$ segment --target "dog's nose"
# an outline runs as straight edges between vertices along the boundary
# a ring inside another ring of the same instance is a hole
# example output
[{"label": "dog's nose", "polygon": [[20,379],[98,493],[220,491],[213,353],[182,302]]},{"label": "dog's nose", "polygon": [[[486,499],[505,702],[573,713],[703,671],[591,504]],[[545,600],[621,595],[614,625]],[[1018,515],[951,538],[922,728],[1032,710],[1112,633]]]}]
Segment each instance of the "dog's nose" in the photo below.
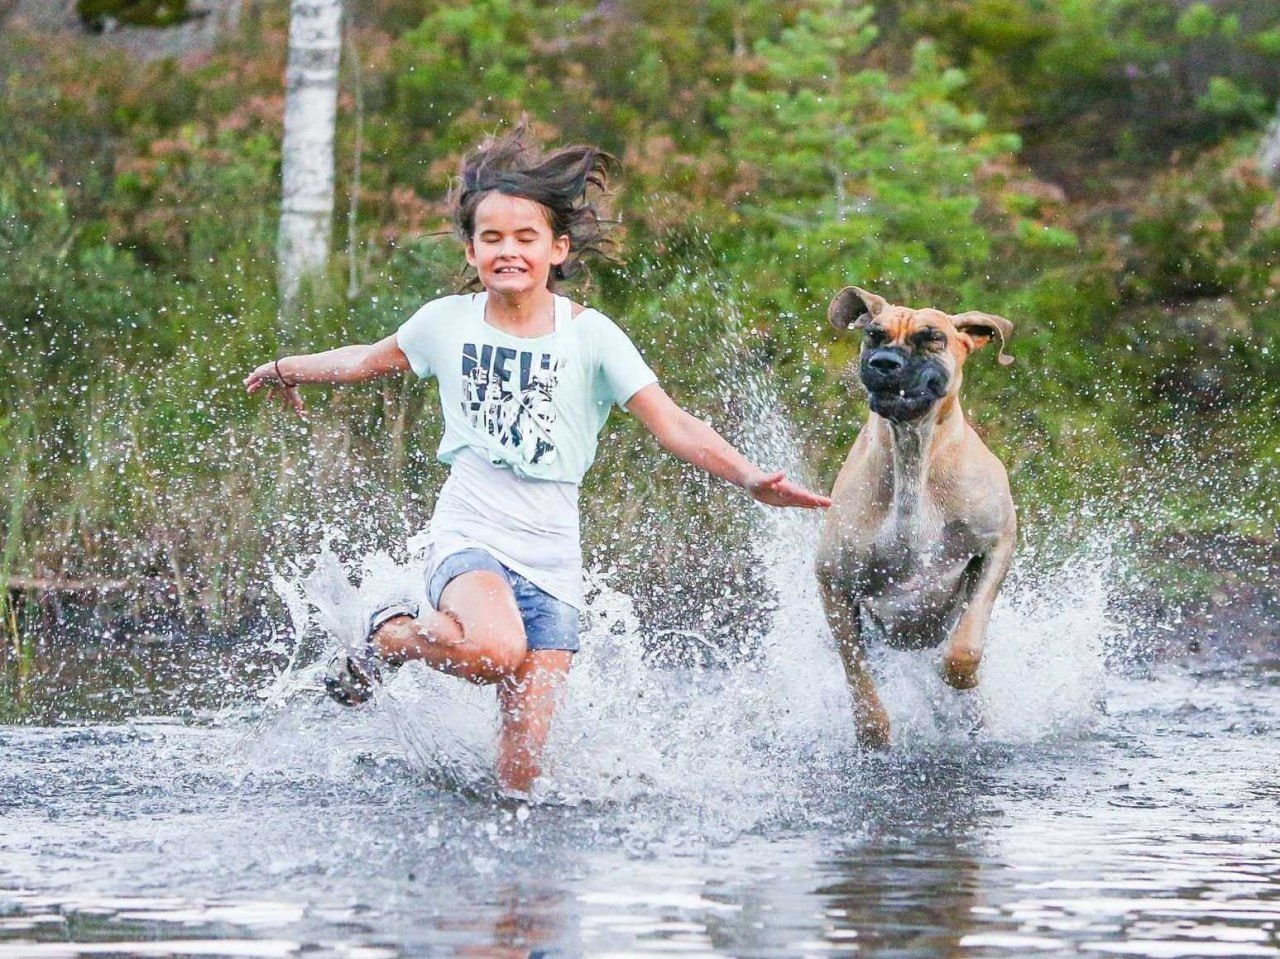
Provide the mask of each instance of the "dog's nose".
[{"label": "dog's nose", "polygon": [[872,354],[868,359],[868,364],[874,369],[883,374],[891,374],[899,372],[906,364],[905,358],[895,351],[883,350]]},{"label": "dog's nose", "polygon": [[927,367],[921,377],[920,386],[938,396],[944,395],[946,389],[947,377],[943,372],[933,367]]}]

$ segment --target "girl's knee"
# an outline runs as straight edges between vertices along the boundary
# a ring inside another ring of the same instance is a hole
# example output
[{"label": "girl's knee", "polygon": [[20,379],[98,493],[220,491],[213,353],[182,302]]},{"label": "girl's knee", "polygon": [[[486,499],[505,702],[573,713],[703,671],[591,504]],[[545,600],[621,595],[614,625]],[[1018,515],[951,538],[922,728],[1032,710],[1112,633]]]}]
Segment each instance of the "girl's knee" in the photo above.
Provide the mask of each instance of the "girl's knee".
[{"label": "girl's knee", "polygon": [[383,640],[403,640],[411,637],[416,634],[417,626],[414,617],[406,613],[394,616],[383,621],[374,631],[371,637],[375,642]]},{"label": "girl's knee", "polygon": [[521,667],[528,653],[527,646],[523,634],[518,640],[504,643],[495,658],[495,667],[502,671],[503,673],[514,677]]},{"label": "girl's knee", "polygon": [[502,629],[484,628],[474,628],[466,632],[466,640],[474,646],[482,659],[486,660],[491,668],[502,673],[512,675],[520,668],[527,654],[527,642],[523,624],[515,628]]},{"label": "girl's knee", "polygon": [[395,616],[386,620],[377,627],[370,637],[370,641],[379,655],[391,665],[400,665],[405,659],[413,656],[413,650],[418,638],[418,625],[412,616],[407,614]]}]

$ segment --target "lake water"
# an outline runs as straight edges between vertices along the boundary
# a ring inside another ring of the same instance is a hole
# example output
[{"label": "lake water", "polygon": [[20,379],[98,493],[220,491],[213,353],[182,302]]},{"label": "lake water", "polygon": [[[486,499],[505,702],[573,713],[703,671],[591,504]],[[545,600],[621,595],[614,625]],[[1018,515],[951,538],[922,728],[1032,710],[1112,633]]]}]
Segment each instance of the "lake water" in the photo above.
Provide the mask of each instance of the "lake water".
[{"label": "lake water", "polygon": [[[933,654],[882,655],[878,668],[895,726],[893,749],[868,755],[853,743],[841,675],[807,582],[796,574],[811,521],[790,519],[801,533],[774,560],[799,589],[780,609],[761,649],[685,667],[652,656],[622,595],[598,589],[586,641],[549,749],[549,775],[531,804],[495,797],[488,770],[495,724],[492,694],[413,666],[400,670],[368,708],[347,711],[323,698],[311,657],[283,641],[197,649],[45,648],[48,672],[28,678],[33,724],[0,727],[0,956],[828,956],[1280,956],[1280,662],[1136,668],[1123,654],[1125,630],[1108,619],[1106,560],[1074,563],[1050,590],[1014,579],[999,606],[979,694],[959,694],[940,684]],[[360,601],[333,561],[308,580],[281,587],[300,604],[294,613],[342,632],[343,605]],[[366,591],[379,576],[377,562],[363,571]]]},{"label": "lake water", "polygon": [[[978,692],[956,693],[939,681],[937,653],[877,654],[875,667],[894,726],[892,749],[877,756],[856,746],[841,668],[823,622],[810,569],[818,517],[756,508],[756,554],[776,602],[755,606],[760,642],[727,650],[692,632],[655,641],[607,577],[594,576],[583,644],[548,746],[547,773],[531,803],[496,796],[490,771],[496,722],[493,694],[411,664],[394,675],[367,707],[347,711],[322,696],[316,664],[335,643],[355,641],[364,610],[384,591],[418,582],[414,569],[380,557],[315,559],[311,573],[275,583],[294,629],[228,645],[45,641],[21,683],[25,724],[0,727],[0,956],[658,956],[775,957],[1280,956],[1280,662],[1265,659],[1152,666],[1126,623],[1116,620],[1118,577],[1105,542],[1084,541],[1051,564],[1024,550],[995,610]],[[763,417],[753,456],[795,466],[784,426]]]}]

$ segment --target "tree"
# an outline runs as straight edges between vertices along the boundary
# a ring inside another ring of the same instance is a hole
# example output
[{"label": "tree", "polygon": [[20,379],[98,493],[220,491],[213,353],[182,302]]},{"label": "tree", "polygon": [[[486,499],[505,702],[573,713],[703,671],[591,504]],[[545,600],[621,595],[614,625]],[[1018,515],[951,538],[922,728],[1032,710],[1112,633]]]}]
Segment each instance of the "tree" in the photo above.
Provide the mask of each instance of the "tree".
[{"label": "tree", "polygon": [[1267,127],[1259,147],[1258,156],[1259,171],[1273,183],[1280,184],[1280,105],[1276,114]]},{"label": "tree", "polygon": [[728,123],[733,154],[758,184],[738,209],[756,237],[768,237],[752,261],[787,264],[783,284],[830,290],[851,279],[889,285],[896,295],[925,294],[951,286],[978,271],[991,252],[990,229],[977,217],[984,199],[983,168],[1017,149],[1017,137],[987,133],[983,115],[962,109],[953,99],[966,80],[961,71],[943,67],[929,42],[917,43],[911,67],[900,76],[869,66],[876,34],[870,6],[837,0],[809,0],[779,38],[756,44],[757,68],[733,88]]},{"label": "tree", "polygon": [[334,147],[341,38],[342,0],[291,0],[282,165],[282,199],[278,243],[278,286],[283,324],[287,327],[294,317],[298,293],[304,277],[322,274],[329,252],[334,201]]}]

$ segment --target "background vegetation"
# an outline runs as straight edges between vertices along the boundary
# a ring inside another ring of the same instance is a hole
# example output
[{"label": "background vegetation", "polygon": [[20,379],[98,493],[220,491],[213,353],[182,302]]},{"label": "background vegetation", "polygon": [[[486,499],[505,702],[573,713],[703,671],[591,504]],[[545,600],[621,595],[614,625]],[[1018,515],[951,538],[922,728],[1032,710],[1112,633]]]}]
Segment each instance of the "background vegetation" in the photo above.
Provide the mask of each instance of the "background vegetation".
[{"label": "background vegetation", "polygon": [[[524,113],[547,142],[590,140],[619,154],[627,172],[615,199],[626,255],[575,293],[620,319],[680,401],[760,450],[760,411],[781,404],[814,484],[828,486],[866,411],[846,368],[857,345],[826,328],[825,303],[851,281],[903,303],[1000,312],[1017,325],[1008,371],[980,353],[967,368],[966,409],[1011,470],[1028,543],[1050,553],[1096,533],[1147,556],[1162,601],[1185,602],[1274,570],[1280,430],[1276,417],[1280,204],[1255,155],[1280,91],[1280,8],[1238,0],[883,0],[875,5],[829,0],[549,3],[532,0],[351,0],[339,129],[340,219],[330,276],[309,291],[304,322],[280,335],[273,282],[287,3],[263,0],[211,57],[132,63],[91,37],[0,34],[0,477],[0,580],[13,585],[3,609],[8,634],[68,628],[237,632],[261,612],[270,571],[311,556],[319,539],[338,530],[341,550],[396,547],[426,519],[442,474],[432,457],[438,427],[433,391],[409,381],[308,396],[313,416],[304,424],[244,398],[240,379],[266,357],[384,336],[424,301],[459,285],[460,253],[443,229],[442,197],[463,149]],[[617,416],[585,493],[590,558],[637,592],[652,623],[741,638],[743,597],[759,596],[760,572],[743,532],[751,514],[741,496],[689,473]]]}]

